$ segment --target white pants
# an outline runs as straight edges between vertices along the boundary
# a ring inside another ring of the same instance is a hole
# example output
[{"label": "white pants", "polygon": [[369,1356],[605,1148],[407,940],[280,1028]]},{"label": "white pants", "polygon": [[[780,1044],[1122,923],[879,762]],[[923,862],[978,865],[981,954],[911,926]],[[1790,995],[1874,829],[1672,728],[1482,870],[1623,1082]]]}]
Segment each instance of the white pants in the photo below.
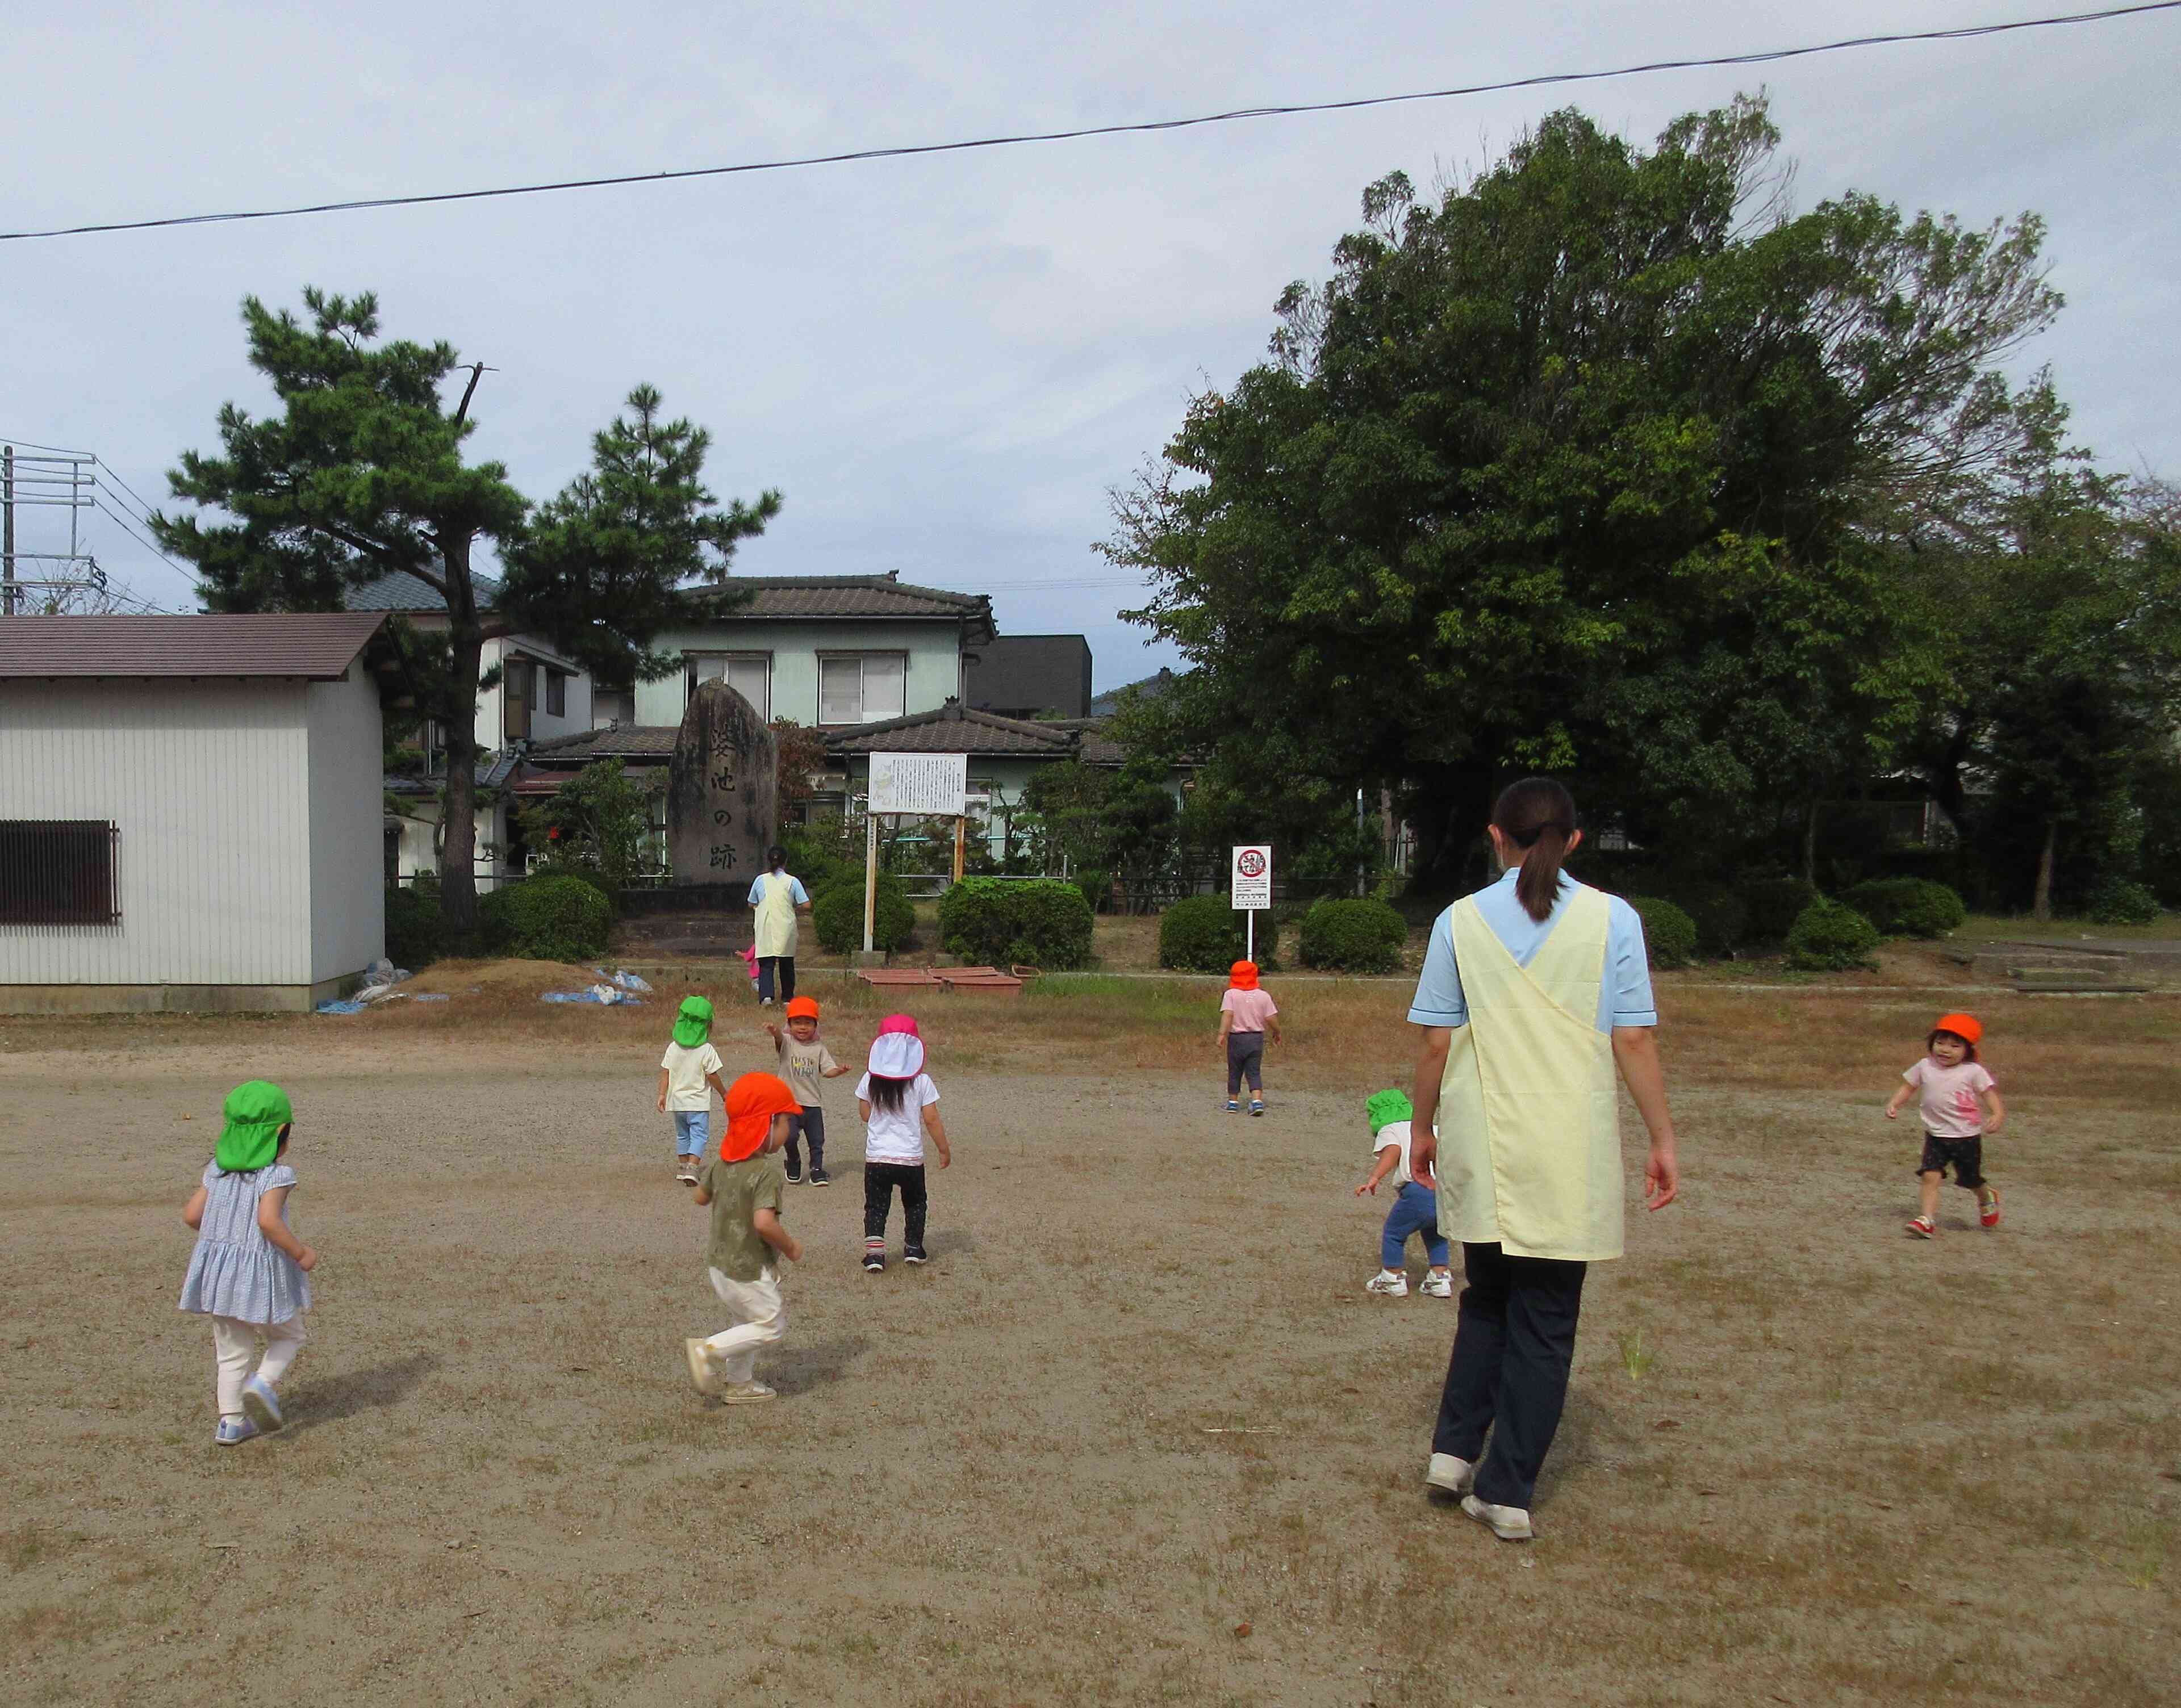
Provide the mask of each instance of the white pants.
[{"label": "white pants", "polygon": [[768,1271],[754,1281],[737,1281],[714,1267],[708,1271],[715,1289],[737,1325],[709,1338],[706,1343],[719,1361],[726,1381],[741,1386],[753,1380],[758,1349],[781,1342],[787,1332],[782,1299],[776,1276]]},{"label": "white pants", "polygon": [[[217,1399],[222,1419],[238,1419],[244,1416],[241,1402],[243,1386],[257,1364],[257,1373],[276,1386],[293,1363],[307,1338],[301,1313],[280,1324],[260,1325],[214,1314],[212,1318],[218,1368]],[[257,1358],[257,1340],[262,1334],[266,1343],[262,1363]]]}]

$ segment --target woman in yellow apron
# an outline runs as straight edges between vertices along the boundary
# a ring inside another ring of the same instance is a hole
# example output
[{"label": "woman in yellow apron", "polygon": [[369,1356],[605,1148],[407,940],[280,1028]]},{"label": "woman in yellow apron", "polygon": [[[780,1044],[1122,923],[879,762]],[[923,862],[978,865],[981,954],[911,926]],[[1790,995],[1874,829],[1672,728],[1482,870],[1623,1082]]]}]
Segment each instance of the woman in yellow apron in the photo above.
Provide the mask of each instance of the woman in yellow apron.
[{"label": "woman in yellow apron", "polygon": [[754,913],[755,951],[759,960],[758,991],[761,1007],[789,1000],[794,996],[796,985],[794,958],[798,947],[798,915],[810,912],[810,901],[800,880],[785,872],[786,850],[776,846],[767,851],[768,871],[754,879],[748,898]]},{"label": "woman in yellow apron", "polygon": [[1563,1411],[1587,1264],[1621,1256],[1624,1183],[1618,1127],[1615,1064],[1651,1135],[1644,1180],[1648,1208],[1659,1209],[1677,1195],[1676,1140],[1652,1030],[1656,1023],[1641,921],[1626,902],[1574,881],[1560,868],[1581,840],[1572,797],[1557,780],[1531,777],[1505,789],[1491,813],[1490,836],[1505,873],[1499,882],[1454,904],[1434,923],[1410,1022],[1426,1028],[1413,1088],[1411,1175],[1437,1187],[1441,1234],[1461,1243],[1466,1282],[1425,1482],[1461,1498],[1462,1509],[1507,1540],[1529,1540],[1533,1486]]}]

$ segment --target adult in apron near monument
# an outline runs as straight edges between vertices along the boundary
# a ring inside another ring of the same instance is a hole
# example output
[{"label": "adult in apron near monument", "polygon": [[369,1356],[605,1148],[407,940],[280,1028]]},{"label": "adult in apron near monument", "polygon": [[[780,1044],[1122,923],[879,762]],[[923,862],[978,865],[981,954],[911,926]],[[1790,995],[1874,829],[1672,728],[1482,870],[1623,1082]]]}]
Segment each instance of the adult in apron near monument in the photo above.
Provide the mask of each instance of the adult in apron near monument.
[{"label": "adult in apron near monument", "polygon": [[796,991],[795,958],[798,945],[798,914],[810,912],[810,901],[800,880],[785,872],[785,850],[775,846],[767,851],[768,871],[754,879],[748,898],[754,914],[755,950],[759,967],[758,993],[761,1007],[792,1000]]},{"label": "adult in apron near monument", "polygon": [[1490,835],[1505,873],[1499,882],[1454,904],[1434,923],[1410,1021],[1426,1029],[1413,1086],[1411,1174],[1438,1190],[1440,1232],[1460,1242],[1466,1279],[1426,1479],[1427,1485],[1461,1496],[1462,1510],[1509,1541],[1530,1539],[1534,1485],[1563,1412],[1587,1264],[1621,1256],[1625,1187],[1618,1127],[1616,1063],[1651,1136],[1644,1184],[1648,1209],[1662,1208],[1677,1195],[1676,1145],[1653,1029],[1656,1023],[1641,922],[1629,905],[1565,876],[1560,864],[1581,841],[1572,798],[1557,780],[1531,777],[1504,791],[1493,809]]}]

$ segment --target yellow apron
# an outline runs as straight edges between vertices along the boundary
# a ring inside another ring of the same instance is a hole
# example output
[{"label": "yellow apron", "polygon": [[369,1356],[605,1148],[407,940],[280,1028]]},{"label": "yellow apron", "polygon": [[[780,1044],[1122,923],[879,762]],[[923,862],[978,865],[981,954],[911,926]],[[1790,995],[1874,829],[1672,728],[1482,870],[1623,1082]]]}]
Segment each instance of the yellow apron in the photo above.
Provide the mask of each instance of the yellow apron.
[{"label": "yellow apron", "polygon": [[1452,939],[1470,1019],[1454,1031],[1443,1078],[1438,1123],[1439,1231],[1451,1241],[1499,1244],[1510,1255],[1574,1260],[1611,1259],[1623,1254],[1624,1185],[1619,1136],[1617,1091],[1610,1038],[1595,1027],[1606,956],[1610,906],[1603,892],[1578,884],[1528,968],[1516,961],[1469,897],[1450,908]]},{"label": "yellow apron", "polygon": [[765,873],[763,895],[754,906],[755,950],[759,957],[793,957],[797,953],[798,933],[792,879],[782,873]]}]

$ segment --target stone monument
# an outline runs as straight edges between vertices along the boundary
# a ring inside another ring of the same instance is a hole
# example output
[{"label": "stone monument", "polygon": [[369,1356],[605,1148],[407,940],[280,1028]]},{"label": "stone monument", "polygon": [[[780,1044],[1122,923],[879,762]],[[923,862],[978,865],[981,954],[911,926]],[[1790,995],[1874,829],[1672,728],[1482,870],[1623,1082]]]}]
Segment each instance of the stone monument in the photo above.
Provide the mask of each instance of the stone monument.
[{"label": "stone monument", "polygon": [[698,683],[688,702],[671,763],[667,790],[668,852],[674,885],[746,884],[765,868],[765,855],[776,837],[776,746],[773,733],[747,700],[720,678]]}]

